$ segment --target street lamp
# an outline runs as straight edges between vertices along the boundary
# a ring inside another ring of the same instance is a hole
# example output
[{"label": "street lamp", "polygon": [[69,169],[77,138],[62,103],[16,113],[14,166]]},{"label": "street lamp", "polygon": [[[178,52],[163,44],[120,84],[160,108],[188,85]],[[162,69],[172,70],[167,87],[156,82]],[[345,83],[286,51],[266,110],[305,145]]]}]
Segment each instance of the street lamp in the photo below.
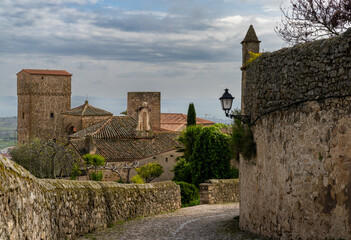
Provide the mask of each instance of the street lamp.
[{"label": "street lamp", "polygon": [[234,97],[227,91],[229,91],[226,87],[224,94],[219,99],[221,103],[223,109],[227,117],[237,119],[242,122],[251,125],[251,116],[247,115],[241,115],[229,114],[230,109],[231,110]]}]

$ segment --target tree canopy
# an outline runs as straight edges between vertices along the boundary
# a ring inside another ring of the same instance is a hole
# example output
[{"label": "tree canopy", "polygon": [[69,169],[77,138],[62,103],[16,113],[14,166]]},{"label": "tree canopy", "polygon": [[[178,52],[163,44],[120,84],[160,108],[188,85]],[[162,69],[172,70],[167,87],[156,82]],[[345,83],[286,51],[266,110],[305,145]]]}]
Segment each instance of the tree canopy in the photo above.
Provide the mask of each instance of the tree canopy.
[{"label": "tree canopy", "polygon": [[290,0],[291,7],[281,9],[283,15],[281,21],[275,29],[277,35],[283,39],[287,43],[291,45],[302,43],[338,35],[348,29],[351,25],[351,0]]}]

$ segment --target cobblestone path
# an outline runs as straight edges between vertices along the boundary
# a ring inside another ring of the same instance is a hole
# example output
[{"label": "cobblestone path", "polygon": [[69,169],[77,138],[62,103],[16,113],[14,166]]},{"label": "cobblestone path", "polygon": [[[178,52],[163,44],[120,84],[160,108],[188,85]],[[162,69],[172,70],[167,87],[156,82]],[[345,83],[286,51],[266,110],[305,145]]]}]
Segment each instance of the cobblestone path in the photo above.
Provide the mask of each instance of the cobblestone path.
[{"label": "cobblestone path", "polygon": [[239,204],[225,204],[221,205],[200,205],[192,207],[183,208],[171,213],[162,214],[155,216],[142,218],[118,224],[110,228],[78,238],[80,240],[114,240],[112,239],[125,240],[129,239],[138,240],[196,240],[212,240],[251,239],[266,239],[261,237],[239,231],[238,226],[238,219],[234,217],[239,215]]}]

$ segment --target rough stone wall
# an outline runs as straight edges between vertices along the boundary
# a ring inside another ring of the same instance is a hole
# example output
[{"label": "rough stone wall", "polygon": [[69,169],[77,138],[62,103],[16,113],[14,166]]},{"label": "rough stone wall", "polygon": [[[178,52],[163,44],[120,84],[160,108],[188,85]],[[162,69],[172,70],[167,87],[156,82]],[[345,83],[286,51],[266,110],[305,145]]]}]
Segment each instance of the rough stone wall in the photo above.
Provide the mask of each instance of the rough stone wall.
[{"label": "rough stone wall", "polygon": [[71,115],[67,114],[62,114],[63,123],[62,126],[62,134],[68,136],[69,128],[70,126],[74,126],[75,127],[77,131],[79,131],[83,129],[82,124],[82,116]]},{"label": "rough stone wall", "polygon": [[257,157],[249,161],[241,159],[240,166],[240,227],[245,230],[280,239],[351,239],[351,96],[351,60],[350,56],[351,44],[351,29],[341,36],[264,54],[245,69],[246,85],[242,92],[244,101],[243,110],[257,120],[252,127],[257,147]]},{"label": "rough stone wall", "polygon": [[200,200],[201,204],[218,204],[234,202],[239,202],[239,179],[211,179],[203,183],[200,184]]},{"label": "rough stone wall", "polygon": [[147,102],[150,109],[150,123],[151,127],[161,128],[160,127],[160,122],[161,100],[161,93],[159,92],[128,92],[127,107],[127,116],[131,116],[137,120],[138,118],[138,108],[142,107],[143,102]]},{"label": "rough stone wall", "polygon": [[106,227],[118,221],[174,210],[180,208],[180,187],[171,182],[164,182],[149,184],[135,185],[131,184],[127,185],[110,182],[77,181],[61,180],[49,180],[37,179],[27,171],[10,160],[0,157],[0,239],[70,239],[97,229]]},{"label": "rough stone wall", "polygon": [[[48,139],[54,136],[60,137],[62,132],[62,122],[61,113],[70,109],[71,103],[71,76],[39,75],[32,75],[22,71],[17,76],[18,113],[18,140],[20,143],[25,142],[32,138],[37,137]],[[25,117],[23,120],[23,113]]]}]

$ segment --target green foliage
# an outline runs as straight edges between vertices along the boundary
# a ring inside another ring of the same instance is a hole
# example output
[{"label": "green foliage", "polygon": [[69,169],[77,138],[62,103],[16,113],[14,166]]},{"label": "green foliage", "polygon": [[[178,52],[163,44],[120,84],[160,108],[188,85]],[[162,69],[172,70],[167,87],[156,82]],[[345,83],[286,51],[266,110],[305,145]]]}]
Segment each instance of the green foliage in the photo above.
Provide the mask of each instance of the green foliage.
[{"label": "green foliage", "polygon": [[144,184],[144,182],[143,178],[139,175],[136,175],[132,177],[131,181],[137,184]]},{"label": "green foliage", "polygon": [[197,186],[201,183],[208,179],[219,179],[228,178],[230,175],[230,163],[231,153],[229,149],[229,137],[223,134],[217,129],[214,127],[206,127],[208,128],[203,128],[195,143],[194,147],[193,152],[189,160],[192,176],[192,183]]},{"label": "green foliage", "polygon": [[101,171],[93,171],[95,172],[91,172],[90,175],[90,179],[94,181],[102,181],[103,177],[103,172]]},{"label": "green foliage", "polygon": [[[182,181],[175,181],[176,184],[180,186],[181,192],[181,202],[183,207],[186,206],[192,205],[192,206],[198,201],[199,203],[199,191],[194,184],[192,184]],[[195,205],[197,205],[196,203]]]},{"label": "green foliage", "polygon": [[[253,158],[256,154],[256,145],[251,127],[243,124],[237,119],[235,119],[232,128],[232,134],[230,142],[230,145],[234,156],[237,161],[239,161],[239,154],[242,154],[245,160],[249,160]],[[239,115],[241,111],[237,109],[233,111],[235,115]]]},{"label": "green foliage", "polygon": [[173,181],[177,181],[192,182],[191,179],[191,173],[190,164],[185,160],[186,159],[181,157],[181,158],[178,159],[176,164],[171,171],[174,173]]},{"label": "green foliage", "polygon": [[219,129],[229,128],[230,126],[223,123],[217,123],[213,125],[215,127]]},{"label": "green foliage", "polygon": [[192,126],[183,131],[179,140],[185,145],[184,153],[184,157],[179,159],[172,171],[174,172],[174,176],[173,180],[178,181],[183,181],[194,184],[196,186],[208,179],[216,179],[233,178],[238,176],[238,172],[230,167],[230,160],[232,155],[229,146],[230,137],[228,135],[221,133],[219,129],[213,126],[204,128],[199,126]]},{"label": "green foliage", "polygon": [[105,158],[99,155],[95,154],[87,154],[83,156],[83,158],[85,161],[87,165],[93,165],[95,167],[101,166],[105,165]]},{"label": "green foliage", "polygon": [[250,60],[249,58],[246,62],[246,64],[248,64],[252,62],[262,55],[262,53],[255,53],[251,51],[249,52],[250,56]]},{"label": "green foliage", "polygon": [[196,125],[196,113],[195,108],[193,103],[190,103],[188,108],[187,119],[187,127],[191,126]]},{"label": "green foliage", "polygon": [[233,166],[230,168],[229,176],[228,174],[228,179],[232,179],[239,178],[239,170]]},{"label": "green foliage", "polygon": [[127,115],[127,110],[124,111],[119,114],[123,115]]},{"label": "green foliage", "polygon": [[71,173],[70,179],[72,180],[76,180],[78,175],[79,176],[80,176],[82,172],[80,169],[80,167],[78,163],[74,164],[72,168]]},{"label": "green foliage", "polygon": [[190,157],[192,154],[194,146],[199,134],[200,134],[203,128],[202,126],[196,125],[188,127],[183,131],[182,132],[178,138],[178,142],[179,141],[184,145],[184,149],[183,149],[179,151],[184,152],[184,158],[188,161]]},{"label": "green foliage", "polygon": [[136,170],[140,176],[140,177],[144,179],[146,183],[148,183],[152,181],[154,179],[161,176],[161,175],[164,171],[162,166],[158,163],[149,163],[145,165],[144,165],[139,168],[136,168]]},{"label": "green foliage", "polygon": [[77,163],[78,165],[80,161],[79,155],[74,151],[67,146],[66,142],[58,140],[51,140],[33,139],[30,143],[26,144],[22,144],[11,150],[10,154],[13,160],[17,163],[21,165],[28,170],[34,175],[39,178],[53,178],[66,176],[70,176],[72,170]]},{"label": "green foliage", "polygon": [[103,175],[102,171],[98,171],[98,167],[106,165],[105,158],[99,155],[95,154],[87,154],[83,156],[83,158],[85,161],[86,166],[87,168],[92,167],[94,168],[94,172],[90,174],[90,179],[96,181],[102,181]]}]

